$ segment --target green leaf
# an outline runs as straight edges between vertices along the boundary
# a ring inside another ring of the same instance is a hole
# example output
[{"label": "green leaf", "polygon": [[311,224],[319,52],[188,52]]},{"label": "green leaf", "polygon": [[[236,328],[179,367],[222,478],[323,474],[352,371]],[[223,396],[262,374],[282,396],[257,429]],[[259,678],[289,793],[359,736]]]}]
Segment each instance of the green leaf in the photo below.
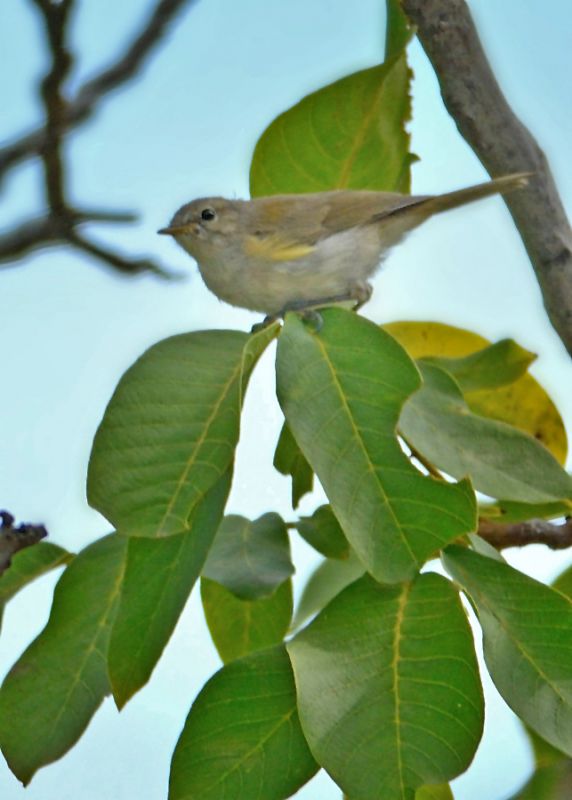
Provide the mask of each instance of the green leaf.
[{"label": "green leaf", "polygon": [[572,498],[572,480],[546,448],[530,436],[507,424],[478,416],[470,411],[457,384],[443,369],[429,364],[422,364],[423,387],[404,405],[398,425],[406,440],[428,460],[453,477],[458,478],[469,475],[476,489],[490,496],[532,503]]},{"label": "green leaf", "polygon": [[32,546],[22,549],[12,556],[10,567],[0,576],[0,611],[11,598],[27,585],[39,577],[54,569],[73,561],[74,556],[63,548],[48,542],[40,542]]},{"label": "green leaf", "polygon": [[248,601],[270,596],[283,581],[293,574],[294,568],[290,556],[290,545],[287,530],[284,522],[278,514],[272,512],[263,515],[253,522],[239,515],[229,515],[224,518],[217,533],[202,572],[203,576],[221,584],[238,597]]},{"label": "green leaf", "polygon": [[305,456],[322,483],[336,517],[350,543],[368,570],[381,582],[395,582],[411,577],[435,551],[458,536],[474,529],[476,524],[474,495],[469,483],[449,484],[423,475],[409,462],[398,442],[395,430],[402,404],[419,386],[419,373],[401,346],[374,324],[350,312],[339,309],[321,310],[324,325],[318,334],[310,330],[293,314],[288,315],[278,343],[277,366],[277,388],[279,400],[288,422]]},{"label": "green leaf", "polygon": [[128,538],[125,573],[109,646],[109,674],[115,701],[119,709],[147,682],[169,639],[202,567],[219,525],[230,488],[231,474],[230,469],[206,494],[193,509],[189,531],[162,539]]},{"label": "green leaf", "polygon": [[300,450],[287,424],[284,422],[275,452],[273,464],[277,471],[286,476],[292,476],[292,507],[297,508],[302,497],[313,490],[313,471]]},{"label": "green leaf", "polygon": [[347,559],[350,553],[349,544],[330,506],[325,504],[316,509],[310,517],[301,517],[296,526],[299,533],[313,548],[328,558]]},{"label": "green leaf", "polygon": [[115,612],[124,566],[126,540],[116,535],[111,535],[95,542],[80,553],[63,573],[56,587],[50,617],[44,630],[27,649],[9,672],[0,691],[0,746],[12,772],[26,785],[39,768],[58,759],[72,747],[81,735],[109,690],[106,659],[110,628]]},{"label": "green leaf", "polygon": [[563,594],[571,600],[572,600],[572,565],[563,571],[555,580],[552,584],[552,587]]},{"label": "green leaf", "polygon": [[503,500],[495,503],[489,503],[479,506],[479,516],[496,522],[509,523],[516,523],[533,519],[539,518],[548,520],[572,514],[572,500],[564,501],[540,503],[527,503]]},{"label": "green leaf", "polygon": [[190,515],[195,505],[231,466],[238,437],[242,397],[250,374],[258,358],[277,332],[279,326],[273,325],[252,336],[238,331],[206,331],[174,336],[150,348],[123,376],[109,404],[95,437],[88,473],[88,499],[91,505],[107,517],[121,534],[155,538],[179,534],[188,529]]},{"label": "green leaf", "polygon": [[[562,419],[556,407],[545,391],[532,376],[527,373],[510,385],[467,393],[465,398],[470,409],[475,413],[510,424],[530,434],[551,451],[561,465],[566,463],[567,444],[566,433]],[[413,359],[439,356],[459,358],[483,349],[488,344],[487,340],[473,332],[440,323],[430,322],[397,322],[384,325],[384,329],[401,343]]]},{"label": "green leaf", "polygon": [[483,723],[483,699],[470,627],[458,595],[449,581],[433,573],[419,575],[413,582],[396,586],[381,586],[365,575],[338,595],[315,620],[287,645],[294,669],[302,727],[314,756],[351,799],[413,800],[415,789],[425,784],[444,782],[463,772],[470,763],[480,739]]},{"label": "green leaf", "polygon": [[223,586],[206,578],[201,578],[201,597],[208,627],[217,650],[223,662],[227,663],[255,651],[274,646],[282,642],[288,630],[292,614],[292,580],[285,580],[271,596],[252,601],[239,599]]},{"label": "green leaf", "polygon": [[336,189],[361,189],[408,192],[410,184],[410,165],[414,159],[408,152],[410,137],[404,127],[410,116],[409,89],[410,75],[404,51],[400,52],[384,64],[349,75],[307,96],[294,106],[276,118],[264,132],[256,145],[250,170],[250,190],[252,196],[292,193],[318,192]]},{"label": "green leaf", "polygon": [[504,563],[505,560],[501,553],[487,541],[477,534],[469,534],[467,537],[473,550],[481,555],[500,561]]},{"label": "green leaf", "polygon": [[477,554],[463,547],[450,546],[443,557],[446,569],[470,596],[476,608],[482,629],[485,661],[495,685],[507,703],[520,718],[547,741],[568,754],[572,754],[572,690],[570,654],[572,650],[572,603],[560,593],[504,564]]},{"label": "green leaf", "polygon": [[463,392],[468,392],[495,388],[512,383],[524,375],[530,365],[536,358],[536,354],[526,350],[510,339],[505,339],[467,356],[457,358],[435,357],[426,360],[443,369],[453,376]]},{"label": "green leaf", "polygon": [[410,40],[412,33],[412,29],[408,19],[402,8],[400,0],[386,0],[386,24],[385,57],[386,60],[399,55],[404,49]]},{"label": "green leaf", "polygon": [[338,594],[350,584],[363,575],[365,571],[364,566],[352,551],[347,560],[326,559],[321,562],[311,574],[304,588],[297,606],[292,623],[292,629],[296,630],[310,617],[322,609]]},{"label": "green leaf", "polygon": [[415,795],[415,800],[454,800],[453,794],[448,784],[441,784],[439,785],[425,786],[418,789]]},{"label": "green leaf", "polygon": [[508,800],[570,800],[572,783],[572,762],[566,760],[558,763],[538,768],[524,786],[515,794]]},{"label": "green leaf", "polygon": [[234,800],[281,800],[292,795],[315,774],[318,768],[311,755],[301,730],[296,705],[296,694],[291,665],[283,646],[253,654],[225,666],[208,681],[194,702],[175,750],[171,768],[169,800],[220,800],[225,797]]},{"label": "green leaf", "polygon": [[524,726],[526,734],[533,749],[536,766],[547,766],[563,760],[570,761],[562,751],[554,747],[529,728]]}]

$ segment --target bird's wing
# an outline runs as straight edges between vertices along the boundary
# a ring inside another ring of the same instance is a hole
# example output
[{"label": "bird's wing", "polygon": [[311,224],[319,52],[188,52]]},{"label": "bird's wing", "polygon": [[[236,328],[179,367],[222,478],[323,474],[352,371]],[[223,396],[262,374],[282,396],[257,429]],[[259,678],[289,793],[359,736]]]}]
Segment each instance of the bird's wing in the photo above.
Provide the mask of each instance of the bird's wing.
[{"label": "bird's wing", "polygon": [[315,250],[315,246],[307,243],[301,243],[277,232],[258,232],[245,238],[244,248],[245,254],[250,258],[276,262],[297,260],[307,256]]},{"label": "bird's wing", "polygon": [[373,222],[398,209],[418,201],[422,198],[387,192],[353,191],[350,199],[347,192],[334,191],[303,195],[279,195],[255,199],[250,207],[250,228],[253,232],[249,246],[253,256],[266,257],[275,260],[289,260],[303,257],[322,240],[336,233]]},{"label": "bird's wing", "polygon": [[384,192],[356,191],[352,193],[351,202],[348,202],[348,196],[346,192],[337,192],[329,193],[327,212],[323,220],[323,228],[328,235],[351,228],[369,224],[406,205],[410,205],[412,201],[417,199],[410,196],[396,193]]}]

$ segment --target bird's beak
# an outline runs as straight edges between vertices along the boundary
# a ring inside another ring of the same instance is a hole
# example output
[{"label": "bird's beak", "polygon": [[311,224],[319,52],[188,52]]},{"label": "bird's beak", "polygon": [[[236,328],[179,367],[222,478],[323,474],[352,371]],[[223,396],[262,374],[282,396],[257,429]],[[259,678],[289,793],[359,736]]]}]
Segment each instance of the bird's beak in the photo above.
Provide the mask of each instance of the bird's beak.
[{"label": "bird's beak", "polygon": [[190,229],[188,225],[179,225],[177,226],[168,226],[159,230],[157,234],[165,235],[176,236],[188,233]]}]

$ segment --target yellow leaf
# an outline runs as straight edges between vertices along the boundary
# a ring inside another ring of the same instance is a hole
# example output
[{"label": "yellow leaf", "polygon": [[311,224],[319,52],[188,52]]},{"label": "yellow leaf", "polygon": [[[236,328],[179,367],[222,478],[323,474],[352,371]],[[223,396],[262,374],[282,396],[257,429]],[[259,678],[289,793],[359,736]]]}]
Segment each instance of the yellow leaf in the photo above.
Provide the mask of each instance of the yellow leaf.
[{"label": "yellow leaf", "polygon": [[[528,433],[544,444],[561,464],[565,463],[567,451],[567,436],[561,416],[547,393],[531,375],[526,374],[511,384],[493,389],[466,392],[465,397],[472,412],[508,423]],[[433,356],[452,357],[462,357],[488,346],[490,342],[483,337],[470,331],[441,323],[400,321],[384,325],[383,328],[401,344],[413,358]]]}]

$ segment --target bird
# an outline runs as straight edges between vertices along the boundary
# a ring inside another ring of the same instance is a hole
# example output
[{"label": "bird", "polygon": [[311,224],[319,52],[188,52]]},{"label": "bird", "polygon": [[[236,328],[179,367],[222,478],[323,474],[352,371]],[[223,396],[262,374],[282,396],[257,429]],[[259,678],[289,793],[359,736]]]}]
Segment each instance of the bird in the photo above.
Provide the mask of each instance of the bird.
[{"label": "bird", "polygon": [[174,215],[169,225],[157,232],[171,237],[195,259],[205,284],[217,297],[231,305],[266,314],[268,319],[275,319],[290,311],[300,311],[349,302],[357,309],[370,298],[372,291],[370,281],[390,249],[402,240],[407,233],[435,214],[496,194],[509,192],[526,186],[532,173],[517,173],[441,195],[409,195],[392,192],[357,190],[337,190],[314,193],[275,195],[242,200],[208,197],[196,199],[182,206]]}]

